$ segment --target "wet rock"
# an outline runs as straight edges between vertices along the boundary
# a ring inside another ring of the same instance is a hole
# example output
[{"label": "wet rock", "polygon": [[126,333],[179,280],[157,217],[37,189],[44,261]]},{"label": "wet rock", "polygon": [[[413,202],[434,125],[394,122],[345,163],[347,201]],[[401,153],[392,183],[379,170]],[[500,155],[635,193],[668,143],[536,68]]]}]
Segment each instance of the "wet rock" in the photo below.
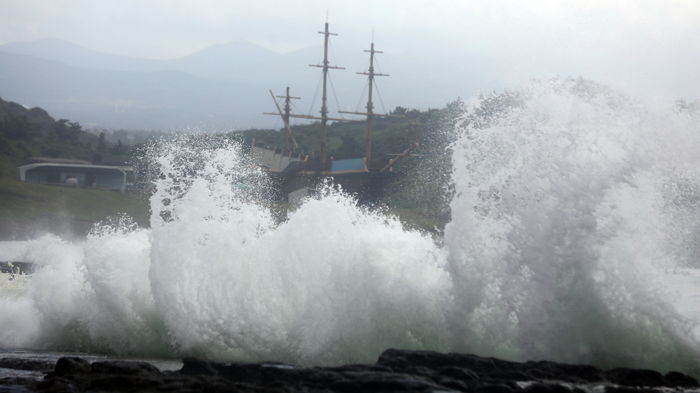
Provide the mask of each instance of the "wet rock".
[{"label": "wet rock", "polygon": [[475,388],[479,384],[474,384],[453,379],[448,377],[438,376],[434,378],[434,382],[439,385],[453,390],[462,392],[463,391],[468,391],[470,392],[475,390]]},{"label": "wet rock", "polygon": [[55,366],[54,373],[55,375],[60,376],[75,374],[82,374],[89,373],[91,369],[90,363],[86,360],[82,358],[76,357],[61,357],[57,362]]},{"label": "wet rock", "polygon": [[19,358],[2,358],[0,361],[0,368],[1,368],[30,371],[35,371],[48,372],[54,368],[54,363],[50,361]]},{"label": "wet rock", "polygon": [[635,388],[631,387],[611,386],[605,386],[605,393],[668,393],[664,391],[652,388]]},{"label": "wet rock", "polygon": [[442,390],[447,390],[423,378],[389,373],[365,373],[351,376],[343,375],[339,375],[339,380],[329,385],[330,391],[345,392],[430,392]]},{"label": "wet rock", "polygon": [[621,368],[617,368],[607,371],[605,374],[606,378],[611,382],[619,385],[641,387],[652,387],[665,386],[666,381],[663,375],[657,371],[640,369]]},{"label": "wet rock", "polygon": [[134,361],[101,361],[92,363],[91,368],[91,374],[110,374],[133,375],[159,375],[160,371],[156,367],[149,363]]},{"label": "wet rock", "polygon": [[511,362],[493,358],[485,358],[474,355],[467,354],[449,353],[445,354],[431,351],[410,351],[390,349],[381,354],[376,364],[389,367],[395,370],[401,370],[413,367],[420,366],[435,370],[445,367],[459,367],[469,369],[480,375],[486,375],[495,371],[511,369],[518,369],[518,363]]},{"label": "wet rock", "polygon": [[182,369],[172,372],[161,372],[148,363],[118,361],[96,362],[91,365],[79,358],[61,358],[53,372],[48,374],[42,382],[22,387],[42,392],[202,392],[382,392],[464,392],[495,393],[581,393],[585,391],[601,391],[619,393],[661,392],[661,386],[675,388],[697,387],[697,380],[684,374],[672,372],[664,376],[654,371],[619,368],[605,372],[591,366],[562,364],[551,362],[532,362],[520,363],[456,353],[442,354],[436,352],[389,350],[382,354],[375,365],[351,365],[332,367],[300,367],[279,363],[221,363],[189,358],[184,359]]},{"label": "wet rock", "polygon": [[515,391],[519,391],[520,389],[516,387],[515,389],[511,386],[507,384],[501,383],[495,384],[485,384],[477,387],[476,392],[479,393],[511,393]]},{"label": "wet rock", "polygon": [[692,387],[700,387],[698,380],[690,376],[677,372],[672,371],[665,375],[666,386],[674,386],[691,388]]},{"label": "wet rock", "polygon": [[123,391],[127,390],[140,391],[144,391],[156,388],[163,384],[163,379],[139,375],[118,374],[104,374],[91,378],[89,385],[89,390],[106,391]]},{"label": "wet rock", "polygon": [[439,375],[443,375],[460,381],[467,382],[474,382],[478,380],[479,376],[471,370],[463,368],[450,366],[440,368],[436,371]]},{"label": "wet rock", "polygon": [[526,393],[572,393],[571,389],[565,386],[559,384],[547,383],[534,383],[525,388],[524,391]]},{"label": "wet rock", "polygon": [[218,371],[214,365],[210,362],[199,359],[193,358],[183,358],[183,365],[180,371],[181,374],[188,375],[218,375]]},{"label": "wet rock", "polygon": [[35,391],[36,380],[30,378],[12,377],[6,378],[0,378],[0,393],[27,393]]},{"label": "wet rock", "polygon": [[580,365],[564,364],[547,361],[539,361],[535,362],[527,362],[522,365],[526,372],[535,379],[541,379],[556,380],[574,382],[600,382],[604,380],[603,374],[601,370],[593,366],[587,365]]},{"label": "wet rock", "polygon": [[44,380],[35,385],[36,391],[43,392],[79,392],[84,390],[79,387],[75,381],[74,382],[75,377],[67,378],[59,376],[55,376],[54,374],[49,374]]},{"label": "wet rock", "polygon": [[[15,377],[7,377],[5,378],[0,378],[0,385],[11,386],[27,386],[32,385],[37,381],[31,378]],[[0,392],[3,389],[0,387]]]}]

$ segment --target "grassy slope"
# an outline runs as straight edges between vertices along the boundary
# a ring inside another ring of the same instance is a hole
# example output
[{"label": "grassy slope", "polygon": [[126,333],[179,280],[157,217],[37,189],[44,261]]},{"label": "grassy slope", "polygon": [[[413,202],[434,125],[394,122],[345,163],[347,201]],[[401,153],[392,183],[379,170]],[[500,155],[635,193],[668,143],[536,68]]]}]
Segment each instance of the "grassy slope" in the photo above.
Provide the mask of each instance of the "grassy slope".
[{"label": "grassy slope", "polygon": [[137,194],[91,189],[80,189],[64,187],[29,184],[7,177],[0,177],[0,238],[22,238],[35,235],[46,231],[70,236],[83,235],[97,222],[124,213],[130,216],[142,225],[147,224],[148,208],[146,197]]}]

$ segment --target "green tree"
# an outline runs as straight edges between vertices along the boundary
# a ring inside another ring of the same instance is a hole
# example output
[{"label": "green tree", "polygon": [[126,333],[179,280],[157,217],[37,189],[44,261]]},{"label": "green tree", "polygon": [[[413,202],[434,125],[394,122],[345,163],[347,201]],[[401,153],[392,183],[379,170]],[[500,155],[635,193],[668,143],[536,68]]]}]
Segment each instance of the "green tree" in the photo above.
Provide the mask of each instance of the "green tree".
[{"label": "green tree", "polygon": [[73,144],[77,143],[80,136],[83,131],[79,123],[77,122],[71,122],[66,119],[61,119],[52,125],[50,130],[54,138],[60,141],[65,141]]},{"label": "green tree", "polygon": [[401,106],[397,106],[392,112],[392,114],[398,115],[402,115],[406,113],[407,112],[407,108]]},{"label": "green tree", "polygon": [[40,128],[38,124],[32,122],[24,115],[17,116],[15,115],[11,115],[0,122],[0,134],[11,140],[16,140],[31,141],[39,135]]},{"label": "green tree", "polygon": [[110,153],[114,155],[121,155],[126,153],[126,150],[123,144],[122,143],[121,139],[119,139],[116,145],[111,148]]},{"label": "green tree", "polygon": [[105,135],[103,131],[99,134],[99,138],[97,147],[97,151],[100,153],[104,153],[104,152],[106,149]]},{"label": "green tree", "polygon": [[364,156],[363,148],[356,139],[347,135],[341,136],[342,143],[339,149],[333,152],[336,159],[356,158]]}]

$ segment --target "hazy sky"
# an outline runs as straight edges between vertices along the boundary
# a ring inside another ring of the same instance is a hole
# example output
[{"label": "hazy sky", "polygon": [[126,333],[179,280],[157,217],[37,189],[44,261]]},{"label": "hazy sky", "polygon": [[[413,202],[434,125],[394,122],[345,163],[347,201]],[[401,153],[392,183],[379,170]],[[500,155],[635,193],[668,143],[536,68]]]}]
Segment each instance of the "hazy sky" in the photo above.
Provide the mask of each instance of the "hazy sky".
[{"label": "hazy sky", "polygon": [[499,85],[506,85],[553,74],[579,75],[633,90],[643,91],[652,96],[700,98],[700,0],[694,0],[430,0],[405,0],[283,1],[261,0],[250,1],[228,0],[0,0],[0,43],[51,37],[61,38],[101,51],[140,57],[165,58],[181,56],[213,44],[237,40],[250,41],[278,51],[287,51],[319,43],[315,31],[321,28],[327,12],[334,31],[341,32],[340,43],[365,46],[374,28],[376,39],[387,52],[398,51],[426,56],[450,51],[455,58],[463,58],[474,64],[474,68],[464,72],[478,72],[479,63],[497,65],[501,71]]}]

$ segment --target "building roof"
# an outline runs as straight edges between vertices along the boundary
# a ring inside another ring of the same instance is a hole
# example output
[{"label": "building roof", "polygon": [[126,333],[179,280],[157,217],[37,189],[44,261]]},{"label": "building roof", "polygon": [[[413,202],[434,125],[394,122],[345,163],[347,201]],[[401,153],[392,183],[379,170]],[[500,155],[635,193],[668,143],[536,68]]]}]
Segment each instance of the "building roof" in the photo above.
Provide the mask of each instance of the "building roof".
[{"label": "building roof", "polygon": [[93,164],[90,161],[75,159],[60,158],[48,157],[31,157],[28,163],[45,163],[68,164],[76,164],[89,165]]},{"label": "building roof", "polygon": [[31,163],[19,166],[18,168],[20,181],[26,181],[26,174],[28,170],[39,168],[56,167],[61,168],[84,169],[93,169],[112,170],[120,172],[126,177],[127,172],[132,172],[133,168],[129,166],[114,166],[87,164],[59,163],[52,163],[39,162],[37,163]]}]

